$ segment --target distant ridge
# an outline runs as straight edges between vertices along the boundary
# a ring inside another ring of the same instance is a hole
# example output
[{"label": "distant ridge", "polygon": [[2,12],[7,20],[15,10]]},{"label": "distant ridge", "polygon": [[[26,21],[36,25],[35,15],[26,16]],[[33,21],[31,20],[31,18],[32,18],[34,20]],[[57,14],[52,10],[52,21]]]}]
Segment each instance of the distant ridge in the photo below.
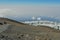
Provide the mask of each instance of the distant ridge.
[{"label": "distant ridge", "polygon": [[8,23],[7,21],[8,21],[20,24],[25,24],[12,19],[0,17],[0,21],[4,21]]}]

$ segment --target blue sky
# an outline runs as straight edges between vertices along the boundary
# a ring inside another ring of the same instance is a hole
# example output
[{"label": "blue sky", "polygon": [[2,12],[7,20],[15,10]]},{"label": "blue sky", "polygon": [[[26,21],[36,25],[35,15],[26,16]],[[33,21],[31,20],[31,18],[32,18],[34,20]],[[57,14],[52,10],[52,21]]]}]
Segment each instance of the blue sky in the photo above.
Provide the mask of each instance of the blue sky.
[{"label": "blue sky", "polygon": [[36,4],[39,5],[37,4],[48,5],[46,4],[51,5],[60,5],[60,0],[0,0],[0,4],[25,4],[23,5],[32,4]]},{"label": "blue sky", "polygon": [[45,6],[60,6],[60,0],[0,0],[0,5],[33,5],[38,6],[36,5]]},{"label": "blue sky", "polygon": [[25,17],[36,16],[34,17],[39,16],[48,16],[53,17],[60,18],[60,0],[0,0],[0,16],[11,17],[11,18],[14,17]]},{"label": "blue sky", "polygon": [[54,5],[56,4],[60,4],[60,0],[0,0],[0,3],[5,4],[46,4],[44,5],[49,4],[53,5],[54,3]]}]

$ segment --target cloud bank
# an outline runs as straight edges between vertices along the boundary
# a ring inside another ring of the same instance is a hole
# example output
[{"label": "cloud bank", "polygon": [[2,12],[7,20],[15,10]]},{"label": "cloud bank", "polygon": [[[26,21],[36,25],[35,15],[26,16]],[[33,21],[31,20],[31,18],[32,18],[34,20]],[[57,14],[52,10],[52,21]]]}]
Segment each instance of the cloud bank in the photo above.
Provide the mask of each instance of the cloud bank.
[{"label": "cloud bank", "polygon": [[11,17],[24,17],[37,16],[45,16],[56,17],[60,18],[60,7],[49,7],[45,6],[47,7],[34,6],[14,6],[8,7],[10,6],[6,7],[8,6],[4,7],[2,7],[4,8],[0,7],[0,16]]}]

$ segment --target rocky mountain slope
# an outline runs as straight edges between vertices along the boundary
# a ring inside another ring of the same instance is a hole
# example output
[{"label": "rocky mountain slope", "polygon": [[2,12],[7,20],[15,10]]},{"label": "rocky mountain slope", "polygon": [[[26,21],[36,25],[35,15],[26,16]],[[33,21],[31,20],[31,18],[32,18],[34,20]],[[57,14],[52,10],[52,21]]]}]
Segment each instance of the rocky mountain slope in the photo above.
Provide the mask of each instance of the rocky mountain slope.
[{"label": "rocky mountain slope", "polygon": [[[0,21],[3,21],[7,23],[8,24],[4,24],[6,25],[9,24],[6,30],[1,32],[0,35],[0,40],[60,40],[60,30],[58,30],[45,26],[34,26],[30,25],[32,26],[24,24],[20,22],[15,21],[10,19],[4,18],[0,18]],[[6,27],[5,25],[4,27]],[[3,26],[3,25],[2,24],[2,26]],[[1,30],[0,29],[0,31],[1,31]]]}]

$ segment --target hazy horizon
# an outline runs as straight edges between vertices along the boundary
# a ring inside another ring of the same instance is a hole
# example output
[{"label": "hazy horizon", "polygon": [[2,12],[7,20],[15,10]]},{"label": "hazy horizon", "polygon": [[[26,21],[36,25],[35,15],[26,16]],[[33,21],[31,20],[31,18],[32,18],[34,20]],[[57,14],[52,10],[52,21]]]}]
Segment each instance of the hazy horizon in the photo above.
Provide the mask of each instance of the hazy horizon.
[{"label": "hazy horizon", "polygon": [[0,0],[0,16],[3,17],[4,16],[5,17],[9,17],[7,18],[12,17],[10,18],[15,17],[29,17],[36,16],[34,17],[41,16],[46,16],[51,17],[55,17],[59,19],[60,19],[60,1],[58,0]]}]

